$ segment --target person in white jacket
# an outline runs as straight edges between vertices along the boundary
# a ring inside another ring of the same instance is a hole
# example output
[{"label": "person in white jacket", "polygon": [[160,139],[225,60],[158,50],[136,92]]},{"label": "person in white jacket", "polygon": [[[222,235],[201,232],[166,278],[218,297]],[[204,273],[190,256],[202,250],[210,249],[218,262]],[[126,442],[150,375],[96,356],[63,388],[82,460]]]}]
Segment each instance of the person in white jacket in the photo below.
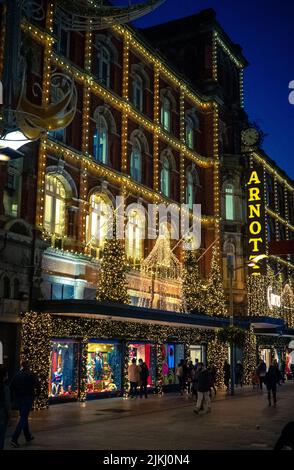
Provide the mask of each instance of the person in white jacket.
[{"label": "person in white jacket", "polygon": [[132,398],[137,397],[137,388],[139,380],[139,373],[140,371],[139,367],[136,363],[136,359],[134,358],[133,357],[131,364],[129,365],[128,372],[128,379],[130,382],[130,387],[129,396]]}]

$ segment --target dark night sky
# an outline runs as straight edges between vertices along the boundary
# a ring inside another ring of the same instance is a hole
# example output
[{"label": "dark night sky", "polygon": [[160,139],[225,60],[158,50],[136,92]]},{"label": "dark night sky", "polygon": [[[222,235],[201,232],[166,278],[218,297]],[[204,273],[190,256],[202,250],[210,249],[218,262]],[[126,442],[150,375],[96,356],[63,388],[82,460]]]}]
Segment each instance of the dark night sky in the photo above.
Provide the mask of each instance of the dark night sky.
[{"label": "dark night sky", "polygon": [[287,172],[290,177],[294,178],[294,169],[292,161],[294,154],[294,106],[288,102],[289,88],[289,82],[294,79],[294,0],[167,0],[164,4],[152,13],[137,21],[135,25],[139,27],[149,26],[196,13],[205,8],[214,8],[217,13],[217,19],[234,43],[239,43],[243,48],[243,52],[250,64],[245,73],[245,108],[249,115],[251,121],[256,121],[267,135],[263,145],[265,152]]}]

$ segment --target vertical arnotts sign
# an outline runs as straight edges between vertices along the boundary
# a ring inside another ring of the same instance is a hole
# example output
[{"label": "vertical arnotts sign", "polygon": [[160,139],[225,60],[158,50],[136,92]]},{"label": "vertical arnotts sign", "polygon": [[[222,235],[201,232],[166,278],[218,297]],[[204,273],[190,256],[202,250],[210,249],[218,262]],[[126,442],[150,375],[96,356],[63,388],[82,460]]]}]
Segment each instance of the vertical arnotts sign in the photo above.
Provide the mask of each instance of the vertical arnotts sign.
[{"label": "vertical arnotts sign", "polygon": [[[261,167],[250,168],[247,174],[247,179],[246,183],[247,191],[246,193],[247,197],[247,225],[248,249],[249,259],[253,259],[257,256],[265,253],[265,216],[264,193],[263,170]],[[249,274],[252,275],[257,276],[263,273],[263,269],[262,266],[257,264],[256,266],[249,268]]]}]

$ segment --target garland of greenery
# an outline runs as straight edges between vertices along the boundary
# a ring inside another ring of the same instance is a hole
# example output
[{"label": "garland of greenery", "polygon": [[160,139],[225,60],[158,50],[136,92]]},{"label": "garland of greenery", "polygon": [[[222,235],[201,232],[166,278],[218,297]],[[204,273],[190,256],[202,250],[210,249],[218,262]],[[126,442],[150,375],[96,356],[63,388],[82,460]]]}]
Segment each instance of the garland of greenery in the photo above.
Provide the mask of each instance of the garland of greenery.
[{"label": "garland of greenery", "polygon": [[278,349],[282,349],[289,343],[290,339],[286,337],[282,337],[278,336],[278,337],[271,336],[257,335],[256,338],[257,344],[259,348],[268,348],[272,346],[273,347]]},{"label": "garland of greenery", "polygon": [[[87,350],[88,338],[112,339],[116,338],[129,341],[147,341],[158,345],[163,344],[173,338],[176,342],[187,344],[208,343],[214,339],[215,335],[212,331],[200,329],[179,328],[160,325],[116,321],[103,319],[62,317],[53,316],[46,313],[28,312],[21,317],[22,331],[22,349],[21,358],[29,361],[33,370],[39,377],[41,384],[41,394],[35,404],[38,409],[48,407],[49,400],[48,396],[51,342],[52,338],[74,338],[80,342],[80,372],[79,389],[80,393],[79,400],[85,401],[87,392]],[[162,393],[163,376],[162,371],[162,351],[158,346],[157,350],[158,380],[158,392]],[[123,394],[128,390],[127,367],[129,359],[125,356],[123,376]]]},{"label": "garland of greenery", "polygon": [[216,338],[215,338],[208,342],[207,347],[207,364],[210,366],[214,365],[216,369],[216,381],[215,385],[220,388],[224,388],[224,377],[223,370],[225,359],[228,359],[228,346],[220,341]]},{"label": "garland of greenery", "polygon": [[231,343],[235,344],[238,348],[242,348],[243,347],[245,342],[246,334],[245,330],[242,329],[234,326],[229,326],[223,328],[218,331],[217,336],[218,340],[223,343],[225,344],[229,344]]},{"label": "garland of greenery", "polygon": [[243,351],[243,356],[244,378],[244,384],[248,385],[252,384],[252,377],[256,369],[257,365],[257,344],[256,337],[253,331],[253,327],[251,327],[249,332],[247,332],[245,340]]}]

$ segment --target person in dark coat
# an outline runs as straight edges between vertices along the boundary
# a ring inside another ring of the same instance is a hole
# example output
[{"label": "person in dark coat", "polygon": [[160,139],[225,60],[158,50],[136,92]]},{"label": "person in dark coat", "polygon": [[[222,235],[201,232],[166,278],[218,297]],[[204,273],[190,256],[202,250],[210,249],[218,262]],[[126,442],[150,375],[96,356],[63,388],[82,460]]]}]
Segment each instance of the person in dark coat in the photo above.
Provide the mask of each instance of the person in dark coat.
[{"label": "person in dark coat", "polygon": [[239,361],[238,361],[235,367],[235,373],[236,381],[236,385],[240,384],[240,385],[242,389],[243,383],[243,376],[244,372],[242,363]]},{"label": "person in dark coat", "polygon": [[10,396],[10,392],[7,380],[8,380],[8,376],[6,368],[0,366],[0,450],[3,450],[4,446],[5,438],[6,431],[9,420],[11,408]]},{"label": "person in dark coat", "polygon": [[278,450],[283,450],[284,447],[288,447],[292,450],[294,450],[294,421],[287,423],[283,429],[280,436],[275,445],[273,450],[277,451]]},{"label": "person in dark coat", "polygon": [[266,365],[264,361],[262,360],[260,360],[260,362],[257,368],[257,374],[259,378],[260,390],[262,390],[262,387],[266,373]]},{"label": "person in dark coat", "polygon": [[142,398],[144,393],[145,398],[148,398],[147,391],[148,380],[149,374],[149,370],[145,362],[141,359],[139,359],[139,363],[140,387],[140,398]]},{"label": "person in dark coat", "polygon": [[282,360],[281,363],[281,368],[282,382],[285,383],[285,378],[286,364],[285,360]]},{"label": "person in dark coat", "polygon": [[230,365],[226,359],[223,367],[224,379],[224,383],[226,387],[227,391],[229,391],[230,373]]},{"label": "person in dark coat", "polygon": [[201,371],[199,372],[198,379],[198,397],[196,405],[194,412],[198,414],[201,408],[202,403],[203,401],[203,408],[207,413],[211,411],[211,402],[209,394],[210,394],[211,382],[211,375],[209,371],[205,368],[203,363],[201,363]]},{"label": "person in dark coat", "polygon": [[276,405],[276,390],[279,377],[275,368],[272,364],[268,370],[268,371],[265,376],[264,381],[267,388],[268,394],[268,398],[269,406],[271,406],[271,395],[272,393],[274,404],[275,407]]},{"label": "person in dark coat", "polygon": [[29,427],[28,418],[35,398],[40,395],[40,384],[36,375],[30,371],[30,368],[28,362],[23,362],[21,370],[16,374],[11,383],[10,388],[18,409],[20,417],[12,437],[11,444],[14,447],[19,447],[18,440],[21,433],[23,431],[26,441],[29,442],[33,440],[33,437],[30,432]]}]

